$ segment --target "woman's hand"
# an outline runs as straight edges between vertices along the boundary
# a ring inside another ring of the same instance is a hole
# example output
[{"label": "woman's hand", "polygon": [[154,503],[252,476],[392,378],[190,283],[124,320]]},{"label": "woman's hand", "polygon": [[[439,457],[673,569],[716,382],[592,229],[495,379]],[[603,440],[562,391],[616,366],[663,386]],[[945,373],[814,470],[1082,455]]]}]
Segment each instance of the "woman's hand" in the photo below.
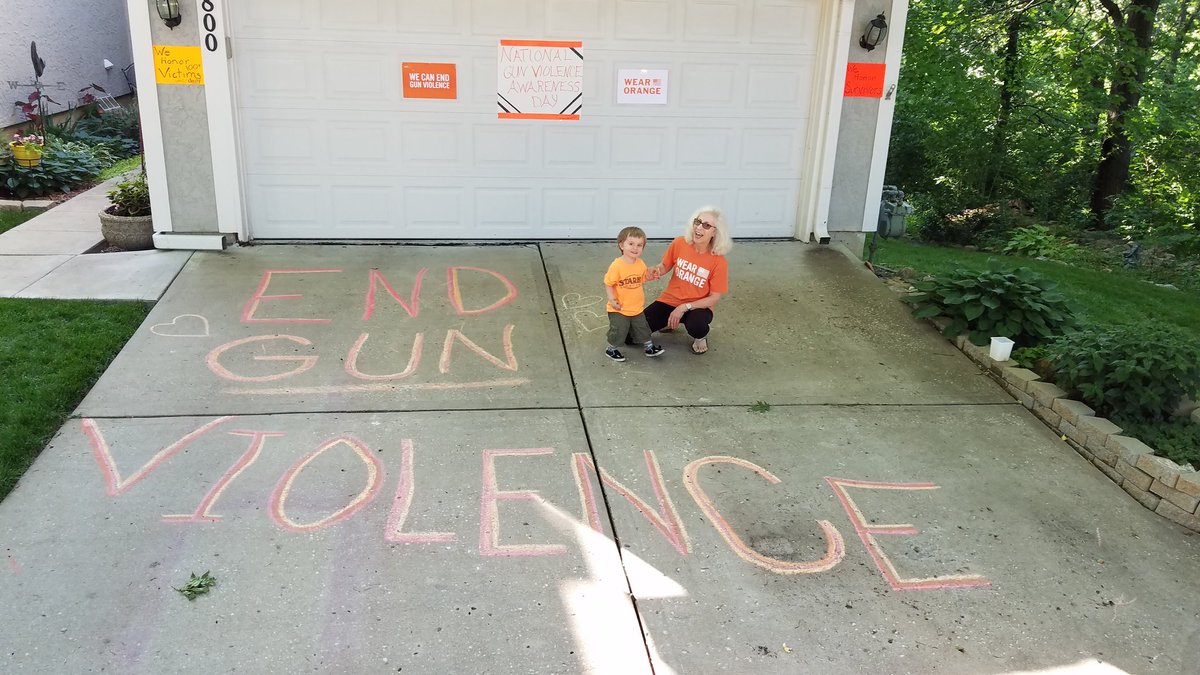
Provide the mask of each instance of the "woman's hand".
[{"label": "woman's hand", "polygon": [[684,315],[687,311],[683,305],[677,307],[669,314],[667,322],[667,327],[673,330],[677,329]]},{"label": "woman's hand", "polygon": [[657,265],[652,267],[648,267],[644,276],[646,282],[651,282],[661,278],[662,274],[661,265]]}]

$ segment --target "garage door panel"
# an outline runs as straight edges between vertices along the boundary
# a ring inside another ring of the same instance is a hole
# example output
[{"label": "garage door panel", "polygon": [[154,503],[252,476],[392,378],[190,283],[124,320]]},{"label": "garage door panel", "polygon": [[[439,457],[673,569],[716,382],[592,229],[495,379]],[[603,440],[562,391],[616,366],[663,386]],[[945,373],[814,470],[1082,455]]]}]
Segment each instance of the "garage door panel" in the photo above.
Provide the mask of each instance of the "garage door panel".
[{"label": "garage door panel", "polygon": [[339,205],[332,213],[335,226],[339,231],[352,230],[364,233],[375,231],[377,237],[387,237],[394,226],[394,215],[401,207],[398,192],[389,184],[362,184],[363,180],[359,179],[360,184],[336,185],[330,189],[331,202]]},{"label": "garage door panel", "polygon": [[777,176],[794,173],[800,169],[800,158],[799,154],[803,133],[793,128],[746,129],[742,134],[739,168],[748,171],[772,173]]},{"label": "garage door panel", "polygon": [[474,164],[477,167],[500,167],[501,170],[515,168],[524,170],[540,168],[540,153],[538,153],[535,140],[538,136],[532,127],[524,126],[501,126],[480,123],[472,126],[472,136]]},{"label": "garage door panel", "polygon": [[811,28],[819,24],[820,5],[816,3],[799,3],[788,0],[755,0],[750,41],[757,44],[768,44],[793,47],[805,52],[815,52],[816,48],[815,40],[816,32]]},{"label": "garage door panel", "polygon": [[614,169],[624,172],[635,170],[661,171],[669,168],[672,151],[672,129],[666,126],[648,127],[616,126],[611,129],[610,158],[609,163]]},{"label": "garage door panel", "polygon": [[608,221],[606,205],[599,201],[597,191],[589,187],[573,188],[547,188],[542,191],[543,211],[544,219],[550,231],[572,230],[589,232],[595,230],[597,225]]},{"label": "garage door panel", "polygon": [[449,123],[413,123],[402,126],[402,149],[400,157],[405,169],[417,169],[460,166],[463,153],[459,146],[459,141],[463,133],[463,125]]},{"label": "garage door panel", "polygon": [[317,14],[320,26],[337,29],[352,30],[363,33],[386,32],[395,24],[396,5],[390,0],[319,0]]},{"label": "garage door panel", "polygon": [[445,34],[456,34],[463,33],[461,17],[465,14],[465,0],[440,0],[434,3],[427,0],[397,0],[397,11],[398,17],[397,30],[402,31],[433,32]]},{"label": "garage door panel", "polygon": [[[639,225],[656,237],[676,236],[684,219],[702,202],[725,206],[739,235],[786,236],[793,231],[805,146],[815,56],[817,0],[419,0],[298,0],[249,0],[230,8],[235,50],[242,160],[252,236],[263,238],[610,238],[621,225]],[[584,104],[580,121],[497,120],[495,102],[497,38],[583,40]],[[402,62],[456,63],[457,100],[404,99]],[[617,70],[660,68],[670,73],[665,105],[617,104]]]},{"label": "garage door panel", "polygon": [[366,52],[352,53],[325,52],[322,59],[323,91],[326,96],[340,99],[342,103],[364,103],[374,105],[382,101],[397,98],[397,87],[394,83],[399,81],[400,76],[399,67],[393,67],[395,60],[387,53],[383,59],[379,53]]},{"label": "garage door panel", "polygon": [[540,28],[542,20],[540,5],[533,0],[470,0],[469,6],[471,31],[473,35],[484,36],[498,36],[528,38],[543,32]]},{"label": "garage door panel", "polygon": [[435,237],[448,236],[449,232],[461,233],[469,204],[465,197],[466,189],[454,186],[442,187],[403,187],[403,198],[405,222],[411,226],[414,237]]},{"label": "garage door panel", "polygon": [[737,214],[737,228],[735,232],[736,236],[769,236],[776,224],[794,216],[796,205],[790,186],[780,186],[776,188],[745,187],[738,190],[731,210]]},{"label": "garage door panel", "polygon": [[276,177],[255,176],[248,179],[248,187],[256,192],[258,198],[250,202],[250,215],[255,223],[261,225],[261,229],[277,238],[298,238],[330,236],[327,188],[316,181],[304,181],[292,176]]},{"label": "garage door panel", "polygon": [[683,38],[692,41],[712,41],[735,42],[739,36],[739,20],[742,16],[740,9],[741,2],[734,0],[727,1],[713,0],[688,0],[684,6],[684,23]]},{"label": "garage door panel", "polygon": [[541,228],[536,224],[540,222],[540,209],[535,206],[535,201],[539,196],[534,188],[497,187],[499,188],[479,188],[474,191],[475,224],[482,231],[500,230],[513,233],[512,237],[525,238],[536,238],[543,233]]},{"label": "garage door panel", "polygon": [[583,39],[603,37],[609,32],[608,3],[600,0],[546,0],[546,19],[547,35],[571,35]]},{"label": "garage door panel", "polygon": [[548,127],[543,130],[543,152],[545,167],[552,169],[560,169],[574,167],[582,169],[594,167],[597,161],[605,151],[604,140],[607,136],[599,126],[571,124],[573,125]]},{"label": "garage door panel", "polygon": [[678,80],[681,86],[679,103],[686,108],[692,106],[718,108],[731,112],[738,108],[739,91],[738,84],[741,80],[737,75],[739,69],[734,66],[718,63],[683,62],[678,68],[679,74]]}]

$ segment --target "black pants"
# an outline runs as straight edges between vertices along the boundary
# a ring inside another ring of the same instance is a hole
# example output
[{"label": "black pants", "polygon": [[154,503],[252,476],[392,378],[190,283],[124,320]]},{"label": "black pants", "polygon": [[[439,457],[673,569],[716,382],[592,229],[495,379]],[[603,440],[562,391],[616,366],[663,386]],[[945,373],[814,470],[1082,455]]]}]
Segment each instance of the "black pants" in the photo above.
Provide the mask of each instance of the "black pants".
[{"label": "black pants", "polygon": [[[709,332],[714,315],[710,308],[697,308],[685,313],[681,321],[687,332],[694,340],[706,337]],[[661,301],[656,301],[644,308],[644,314],[652,332],[658,332],[665,328],[670,314],[676,308]]]}]

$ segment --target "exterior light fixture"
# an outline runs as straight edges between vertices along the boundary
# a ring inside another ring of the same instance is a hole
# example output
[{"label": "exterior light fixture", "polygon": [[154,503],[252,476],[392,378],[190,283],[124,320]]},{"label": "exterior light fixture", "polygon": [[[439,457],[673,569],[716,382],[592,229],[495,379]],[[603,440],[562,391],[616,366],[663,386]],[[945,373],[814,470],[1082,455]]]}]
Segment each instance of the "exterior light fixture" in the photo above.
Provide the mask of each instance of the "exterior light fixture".
[{"label": "exterior light fixture", "polygon": [[165,25],[172,29],[182,22],[178,0],[155,0],[156,7],[160,18],[164,21]]},{"label": "exterior light fixture", "polygon": [[859,45],[868,52],[874,50],[886,36],[887,30],[887,24],[884,13],[880,13],[879,15],[870,21],[865,32],[860,38]]}]

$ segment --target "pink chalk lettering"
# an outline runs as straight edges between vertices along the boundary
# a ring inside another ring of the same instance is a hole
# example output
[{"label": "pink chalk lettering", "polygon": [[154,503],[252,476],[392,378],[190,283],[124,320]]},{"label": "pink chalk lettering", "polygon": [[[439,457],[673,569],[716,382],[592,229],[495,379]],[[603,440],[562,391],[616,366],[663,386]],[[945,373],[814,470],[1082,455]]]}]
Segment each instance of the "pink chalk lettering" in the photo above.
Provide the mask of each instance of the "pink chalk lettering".
[{"label": "pink chalk lettering", "polygon": [[348,352],[344,365],[345,372],[358,379],[373,381],[386,380],[396,380],[408,377],[417,369],[421,357],[423,342],[423,332],[415,335],[409,361],[406,368],[402,371],[390,374],[380,375],[373,375],[362,373],[356,365],[362,348],[368,338],[368,333],[362,333],[358,339]]},{"label": "pink chalk lettering", "polygon": [[830,522],[823,520],[817,521],[823,532],[826,540],[826,552],[820,560],[808,562],[785,561],[760,554],[745,543],[718,510],[713,502],[701,488],[698,481],[698,470],[708,464],[732,464],[752,471],[773,485],[782,482],[775,475],[754,463],[739,458],[727,456],[710,456],[690,462],[684,469],[684,482],[687,489],[710,522],[734,552],[744,560],[776,574],[809,574],[827,571],[841,562],[845,555],[844,543],[840,534]]},{"label": "pink chalk lettering", "polygon": [[567,550],[566,546],[553,544],[535,544],[503,545],[499,543],[500,522],[497,502],[501,500],[525,500],[540,503],[545,502],[536,491],[523,490],[517,491],[502,491],[498,489],[493,458],[503,456],[534,456],[550,454],[554,452],[553,448],[530,448],[528,449],[484,449],[483,454],[483,469],[480,526],[479,553],[485,556],[544,556],[565,554]]},{"label": "pink chalk lettering", "polygon": [[165,522],[214,522],[222,520],[222,516],[211,514],[210,510],[231,481],[256,460],[265,442],[267,437],[281,437],[286,434],[279,432],[270,432],[235,430],[228,433],[237,436],[247,436],[251,438],[250,446],[234,465],[230,467],[207,494],[192,514],[163,515],[161,519]]},{"label": "pink chalk lettering", "polygon": [[401,531],[408,517],[415,490],[414,467],[414,451],[412,439],[401,439],[401,473],[397,486],[392,508],[385,529],[385,540],[395,543],[447,543],[457,540],[454,532],[414,532],[406,533]]},{"label": "pink chalk lettering", "polygon": [[342,269],[284,269],[282,270],[268,270],[264,271],[259,285],[254,293],[244,306],[241,318],[242,323],[279,323],[302,324],[323,324],[330,323],[331,319],[303,318],[257,318],[253,316],[262,301],[269,300],[277,300],[298,299],[305,296],[300,294],[264,295],[273,274],[336,273],[341,273]]},{"label": "pink chalk lettering", "polygon": [[206,356],[206,363],[211,372],[222,378],[237,382],[266,382],[278,380],[305,372],[315,366],[319,358],[318,356],[284,356],[280,355],[270,356],[255,355],[251,358],[257,361],[299,362],[301,364],[290,370],[276,374],[259,376],[237,375],[220,364],[220,357],[226,352],[242,345],[271,340],[288,340],[307,347],[314,344],[305,338],[289,335],[260,335],[235,340],[216,347]]},{"label": "pink chalk lettering", "polygon": [[223,416],[203,425],[157,453],[136,472],[127,479],[122,478],[109,448],[95,420],[88,418],[81,419],[81,426],[90,443],[93,455],[103,474],[107,495],[111,497],[121,495],[130,489],[156,468],[196,440],[216,427],[235,418],[234,416]]},{"label": "pink chalk lettering", "polygon": [[901,578],[893,564],[876,540],[874,535],[916,535],[918,530],[911,524],[870,524],[848,493],[846,488],[851,487],[862,489],[893,490],[934,490],[940,487],[931,483],[907,483],[875,482],[844,479],[826,476],[825,478],[842,504],[868,552],[878,568],[893,590],[922,590],[988,586],[991,582],[982,576],[974,575],[949,575],[925,578]]},{"label": "pink chalk lettering", "polygon": [[411,318],[416,318],[419,313],[419,298],[423,277],[428,270],[423,267],[418,273],[415,279],[408,304],[404,301],[381,273],[376,269],[370,269],[369,286],[365,301],[362,320],[366,321],[370,319],[376,309],[376,286],[377,282],[382,284],[387,293],[401,305]]},{"label": "pink chalk lettering", "polygon": [[[474,316],[493,311],[507,304],[517,297],[518,293],[515,285],[502,274],[488,269],[465,266],[451,266],[447,270],[448,296],[457,313],[462,316]],[[506,295],[487,306],[479,309],[468,310],[464,306],[459,278],[459,273],[464,270],[478,272],[492,275],[502,283],[506,290]]]},{"label": "pink chalk lettering", "polygon": [[[297,533],[314,531],[346,519],[371,502],[379,491],[382,481],[382,465],[379,459],[375,457],[361,440],[349,435],[343,435],[329,441],[307,455],[289,469],[281,478],[273,492],[270,502],[270,511],[272,519],[282,528]],[[296,478],[305,467],[323,453],[337,445],[344,445],[351,448],[367,468],[367,482],[362,491],[344,507],[325,517],[309,523],[297,523],[286,514],[286,501]]]},{"label": "pink chalk lettering", "polygon": [[455,340],[462,342],[465,346],[497,367],[514,372],[518,370],[518,364],[513,350],[512,339],[514,325],[509,324],[505,326],[502,340],[506,358],[506,362],[502,362],[497,358],[484,350],[456,329],[448,329],[439,365],[440,372],[444,374],[449,372],[452,347]]},{"label": "pink chalk lettering", "polygon": [[648,474],[659,505],[657,511],[602,469],[598,471],[591,458],[585,453],[574,453],[574,475],[579,489],[585,516],[593,530],[602,532],[597,504],[586,474],[589,469],[605,484],[609,485],[634,506],[662,535],[681,555],[689,555],[690,547],[688,536],[665,487],[654,452],[646,450],[644,454]]}]

